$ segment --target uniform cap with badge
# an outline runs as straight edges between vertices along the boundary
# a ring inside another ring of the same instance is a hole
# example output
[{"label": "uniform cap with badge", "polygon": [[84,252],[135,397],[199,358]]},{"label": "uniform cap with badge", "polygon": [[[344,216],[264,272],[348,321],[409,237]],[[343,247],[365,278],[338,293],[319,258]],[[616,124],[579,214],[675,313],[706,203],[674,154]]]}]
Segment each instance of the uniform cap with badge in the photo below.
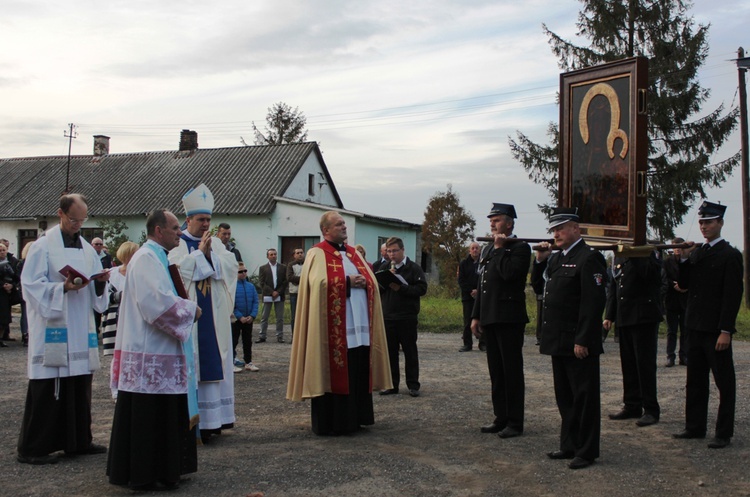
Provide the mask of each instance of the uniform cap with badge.
[{"label": "uniform cap with badge", "polygon": [[579,222],[580,218],[577,207],[557,207],[552,209],[549,219],[548,231],[550,231],[556,227],[571,221]]}]

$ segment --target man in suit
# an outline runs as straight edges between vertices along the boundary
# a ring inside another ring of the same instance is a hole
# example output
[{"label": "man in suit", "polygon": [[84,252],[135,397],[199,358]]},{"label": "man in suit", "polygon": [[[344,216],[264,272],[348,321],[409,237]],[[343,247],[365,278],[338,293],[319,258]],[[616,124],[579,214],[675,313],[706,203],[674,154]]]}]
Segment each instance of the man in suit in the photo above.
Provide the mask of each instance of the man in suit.
[{"label": "man in suit", "polygon": [[523,434],[525,390],[522,350],[525,326],[529,321],[526,308],[525,286],[529,268],[531,251],[528,243],[512,242],[516,212],[512,204],[494,203],[488,216],[494,242],[484,248],[480,262],[480,276],[477,296],[472,313],[471,329],[475,336],[484,338],[490,377],[494,419],[491,424],[481,427],[481,433],[498,433],[499,438],[512,438]]},{"label": "man in suit", "polygon": [[[300,279],[305,257],[305,252],[303,248],[298,247],[293,250],[293,260],[287,267],[286,273],[290,305],[291,316],[290,323],[292,332],[293,335],[296,314],[296,305],[298,296]],[[291,336],[290,343],[292,340],[294,335]]]},{"label": "man in suit", "polygon": [[[458,271],[458,282],[461,293],[464,326],[462,335],[463,345],[458,352],[464,352],[471,351],[473,347],[472,333],[471,328],[472,314],[477,293],[480,247],[477,242],[472,242],[469,246],[469,253],[465,259],[459,264]],[[483,339],[479,338],[479,345],[480,351],[485,349]]]},{"label": "man in suit", "polygon": [[607,306],[603,326],[608,332],[615,322],[619,331],[619,345],[623,383],[623,400],[624,406],[619,412],[608,415],[611,420],[637,419],[636,425],[642,427],[652,425],[659,421],[660,407],[657,398],[657,356],[658,330],[662,317],[660,302],[661,284],[661,265],[655,251],[649,257],[629,258],[615,258],[613,276],[607,298]]},{"label": "man in suit", "polygon": [[568,466],[572,469],[580,469],[591,465],[599,455],[601,406],[600,401],[600,368],[599,357],[602,352],[601,326],[605,300],[604,284],[606,267],[604,257],[585,243],[580,234],[578,209],[558,207],[551,212],[549,230],[553,232],[556,252],[550,256],[550,243],[541,242],[532,271],[532,284],[536,293],[544,293],[543,319],[540,352],[551,356],[556,400],[562,423],[559,449],[546,454],[552,459],[572,459]]},{"label": "man in suit", "polygon": [[[667,330],[667,360],[666,367],[673,367],[678,354],[678,364],[683,366],[687,365],[687,332],[685,326],[685,313],[687,305],[687,290],[681,288],[677,282],[679,275],[679,262],[683,256],[680,248],[675,248],[672,255],[666,258],[663,263],[662,274],[662,293],[664,297],[664,305],[666,314]],[[681,244],[685,242],[684,238],[677,237],[672,240],[672,244]],[[676,352],[679,341],[679,349],[677,355]]]},{"label": "man in suit", "polygon": [[278,343],[284,343],[283,332],[284,304],[284,296],[286,291],[287,285],[286,273],[288,268],[283,264],[277,263],[277,251],[274,249],[267,249],[267,255],[268,263],[259,267],[259,279],[262,290],[263,306],[261,325],[261,329],[256,343],[261,343],[266,342],[267,336],[268,321],[270,316],[271,309],[274,309],[276,320],[276,335]]},{"label": "man in suit", "polygon": [[724,448],[728,446],[733,435],[736,397],[736,384],[732,350],[732,336],[736,331],[735,325],[741,302],[743,290],[743,263],[741,253],[721,237],[726,206],[704,201],[698,211],[700,229],[706,243],[683,250],[683,258],[680,263],[678,285],[689,291],[685,323],[689,339],[686,391],[686,416],[685,429],[673,437],[680,439],[704,438],[706,433],[709,392],[709,371],[713,373],[720,397],[714,437],[708,444],[709,448]]},{"label": "man in suit", "polygon": [[386,243],[383,243],[380,248],[380,258],[373,263],[373,272],[380,270],[387,269],[390,263],[390,259],[387,253]]},{"label": "man in suit", "polygon": [[218,225],[217,236],[221,241],[229,252],[233,253],[238,263],[243,260],[240,252],[237,248],[235,242],[231,241],[232,235],[231,226],[227,223],[221,223]]},{"label": "man in suit", "polygon": [[399,392],[400,375],[399,364],[399,348],[404,352],[405,378],[410,397],[420,396],[419,365],[417,342],[418,317],[420,310],[420,298],[426,294],[428,286],[426,278],[420,266],[405,255],[403,240],[397,237],[390,237],[386,243],[388,256],[392,265],[390,271],[399,276],[399,283],[391,282],[388,287],[380,287],[380,292],[387,342],[392,382],[392,387],[381,391],[379,395],[393,395]]}]

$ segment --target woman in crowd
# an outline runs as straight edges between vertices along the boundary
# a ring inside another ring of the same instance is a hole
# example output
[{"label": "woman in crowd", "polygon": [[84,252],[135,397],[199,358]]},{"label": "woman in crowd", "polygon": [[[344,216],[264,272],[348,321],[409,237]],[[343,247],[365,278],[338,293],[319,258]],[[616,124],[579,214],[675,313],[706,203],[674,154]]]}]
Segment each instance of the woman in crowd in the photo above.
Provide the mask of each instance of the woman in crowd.
[{"label": "woman in crowd", "polygon": [[366,251],[363,245],[359,244],[358,243],[355,247],[355,248],[360,254],[361,255],[363,260],[367,263],[371,270],[373,270],[373,264],[366,260]]},{"label": "woman in crowd", "polygon": [[0,244],[0,328],[1,336],[0,347],[7,347],[6,341],[12,340],[9,335],[10,327],[10,323],[12,322],[11,307],[21,302],[19,287],[20,279],[13,265],[7,258],[8,250],[4,244]]},{"label": "woman in crowd", "polygon": [[137,244],[130,241],[126,241],[117,249],[116,258],[122,265],[114,267],[110,270],[110,305],[105,314],[102,324],[102,331],[103,351],[104,355],[112,355],[114,351],[117,326],[118,312],[124,286],[127,266],[132,257],[139,248]]},{"label": "woman in crowd", "polygon": [[[28,347],[28,322],[26,312],[26,304],[22,297],[20,303],[21,309],[20,326],[22,337],[22,342],[24,347]],[[21,276],[26,257],[33,242],[27,242],[22,249],[21,256],[16,267],[16,272],[19,278],[19,291],[21,291],[21,298],[22,294],[20,280],[20,276]]]}]

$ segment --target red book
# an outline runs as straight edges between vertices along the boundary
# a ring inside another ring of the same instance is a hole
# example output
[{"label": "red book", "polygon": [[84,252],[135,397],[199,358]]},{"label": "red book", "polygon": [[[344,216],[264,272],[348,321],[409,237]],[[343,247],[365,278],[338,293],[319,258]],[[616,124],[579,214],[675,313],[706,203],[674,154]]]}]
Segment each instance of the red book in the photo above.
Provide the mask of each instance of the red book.
[{"label": "red book", "polygon": [[90,280],[107,273],[108,271],[106,269],[100,272],[98,272],[90,276],[87,276],[81,273],[77,270],[69,265],[67,265],[58,272],[62,275],[67,278],[70,274],[75,278],[81,278],[82,284],[87,284]]}]

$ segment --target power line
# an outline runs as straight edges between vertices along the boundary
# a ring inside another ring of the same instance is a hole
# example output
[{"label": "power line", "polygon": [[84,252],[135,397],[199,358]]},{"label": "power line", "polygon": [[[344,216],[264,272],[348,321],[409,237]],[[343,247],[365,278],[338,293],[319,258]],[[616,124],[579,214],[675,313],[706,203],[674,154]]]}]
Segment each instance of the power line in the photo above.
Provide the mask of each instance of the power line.
[{"label": "power line", "polygon": [[[440,120],[504,112],[511,108],[515,111],[557,104],[555,96],[559,88],[556,84],[517,90],[510,90],[463,98],[444,99],[435,101],[354,111],[306,116],[308,127],[315,131],[422,123]],[[266,118],[250,120],[183,123],[129,124],[79,123],[79,127],[113,130],[124,136],[171,136],[176,127],[200,128],[202,135],[236,134],[247,131],[256,120],[261,122]],[[733,68],[729,66],[726,53],[706,59],[717,62],[701,66],[696,77],[700,82],[732,74]],[[663,75],[662,79],[672,80],[683,77],[687,71],[681,70]],[[496,99],[511,96],[518,97],[504,100]],[[711,74],[716,70],[721,70],[716,74]],[[436,116],[429,119],[425,116]],[[475,112],[481,109],[485,111]]]}]

